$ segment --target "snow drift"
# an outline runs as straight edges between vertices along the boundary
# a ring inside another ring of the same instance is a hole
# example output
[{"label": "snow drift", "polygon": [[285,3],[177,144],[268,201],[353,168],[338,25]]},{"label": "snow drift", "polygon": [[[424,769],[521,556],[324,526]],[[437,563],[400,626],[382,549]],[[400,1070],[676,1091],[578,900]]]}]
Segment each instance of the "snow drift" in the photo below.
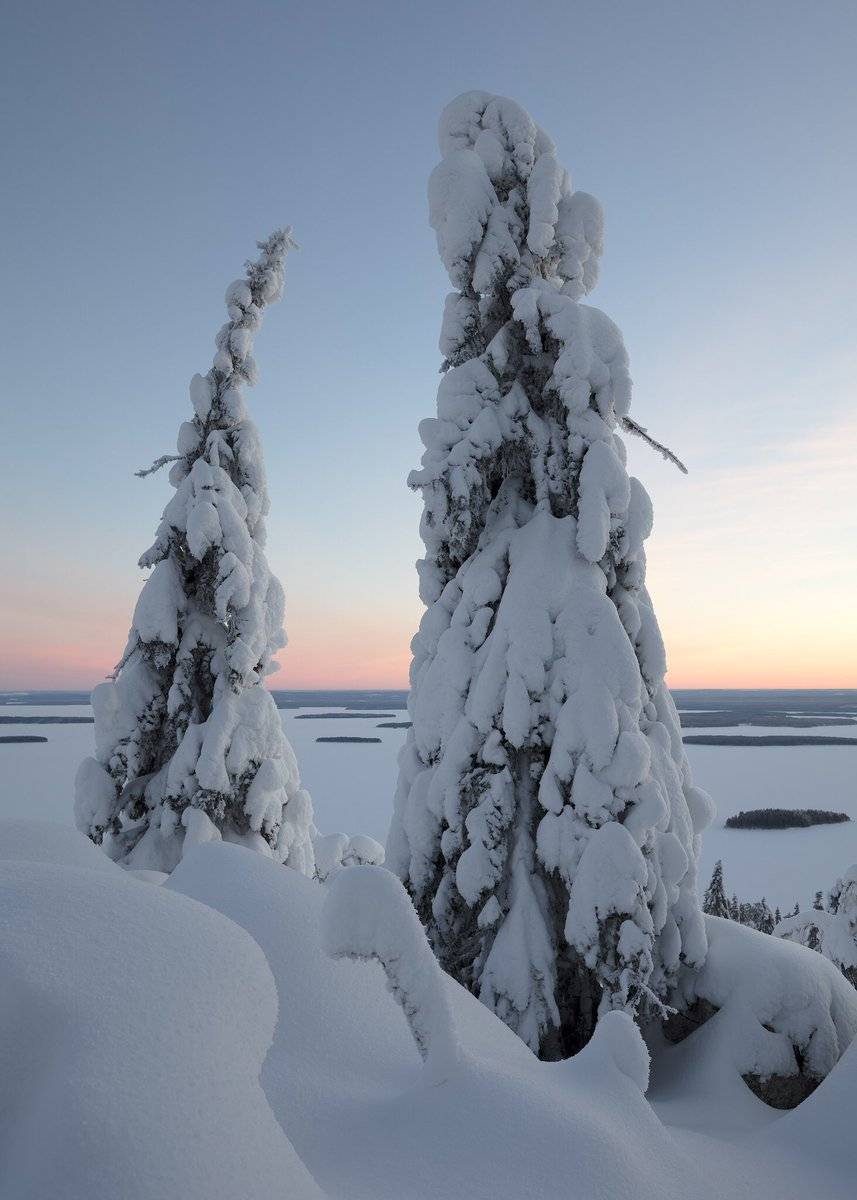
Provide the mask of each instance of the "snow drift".
[{"label": "snow drift", "polygon": [[208,1198],[268,1200],[277,1195],[313,1200],[322,1196],[276,1121],[258,1079],[277,1020],[277,994],[268,964],[252,938],[212,909],[129,876],[73,831],[23,821],[0,829],[0,941],[4,983],[0,995],[0,1194],[7,1200],[63,1196],[63,1200],[135,1200]]},{"label": "snow drift", "polygon": [[[511,1200],[573,1196],[626,1200],[761,1200],[850,1200],[857,1159],[849,1129],[854,1054],[848,1055],[809,1101],[785,1117],[766,1108],[747,1090],[729,1057],[706,1058],[698,1038],[654,1050],[653,1106],[647,1098],[649,1055],[634,1022],[620,1011],[604,1014],[584,1052],[562,1063],[541,1063],[509,1029],[463,988],[439,973],[403,888],[392,875],[373,867],[342,867],[325,886],[242,847],[216,842],[191,847],[165,885],[156,887],[117,867],[73,832],[21,821],[0,827],[0,956],[5,974],[0,1013],[0,1194],[13,1200],[59,1196],[77,1200],[216,1200],[326,1197],[330,1200]],[[424,1016],[437,1000],[442,1009],[440,1030],[458,1049],[441,1073],[428,1072],[380,964],[331,958],[327,951],[383,960]],[[818,957],[783,941],[783,959]],[[678,1056],[690,1069],[669,1074]]]}]

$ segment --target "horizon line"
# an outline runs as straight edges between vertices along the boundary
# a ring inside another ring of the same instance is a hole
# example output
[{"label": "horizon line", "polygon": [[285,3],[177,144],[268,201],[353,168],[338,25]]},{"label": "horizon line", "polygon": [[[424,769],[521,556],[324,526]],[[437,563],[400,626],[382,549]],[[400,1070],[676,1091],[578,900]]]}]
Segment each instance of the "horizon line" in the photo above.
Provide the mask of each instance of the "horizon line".
[{"label": "horizon line", "polygon": [[[808,684],[786,686],[741,684],[709,686],[700,684],[688,685],[666,685],[669,691],[703,691],[708,692],[753,691],[786,692],[792,691],[839,692],[857,691],[857,683],[837,686]],[[270,692],[299,692],[324,694],[334,692],[410,692],[410,686],[356,686],[339,685],[327,687],[317,686],[268,687]],[[74,687],[67,686],[57,687],[44,686],[36,687],[0,688],[0,696],[29,695],[47,692],[60,695],[92,692],[97,685]]]}]

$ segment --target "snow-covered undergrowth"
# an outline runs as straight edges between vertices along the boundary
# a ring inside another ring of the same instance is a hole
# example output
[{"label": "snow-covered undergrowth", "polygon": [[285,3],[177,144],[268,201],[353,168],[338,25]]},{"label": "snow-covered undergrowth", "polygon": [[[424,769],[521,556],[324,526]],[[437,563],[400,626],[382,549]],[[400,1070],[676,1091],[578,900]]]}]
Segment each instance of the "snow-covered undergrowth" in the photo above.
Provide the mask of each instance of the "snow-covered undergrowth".
[{"label": "snow-covered undergrowth", "polygon": [[828,897],[826,908],[815,908],[786,918],[779,923],[774,931],[776,936],[816,949],[848,978],[857,987],[857,865],[851,867],[836,882]]},{"label": "snow-covered undergrowth", "polygon": [[377,841],[365,835],[349,835],[342,833],[324,834],[316,833],[312,840],[315,862],[315,875],[320,881],[324,882],[334,875],[338,868],[345,866],[372,865],[380,865],[384,863],[385,856],[384,849]]},{"label": "snow-covered undergrowth", "polygon": [[709,949],[704,967],[692,976],[691,998],[702,998],[720,1010],[699,1033],[721,1039],[723,1052],[742,1075],[795,1075],[801,1067],[810,1075],[821,1078],[832,1070],[857,1033],[857,994],[833,964],[810,951],[796,955],[794,946],[730,920],[706,916]]},{"label": "snow-covered undergrowth", "polygon": [[[366,867],[340,869],[327,887],[239,846],[211,842],[191,849],[162,887],[142,881],[112,863],[79,835],[58,825],[0,822],[0,1048],[0,1194],[5,1198],[61,1196],[75,1200],[315,1197],[349,1200],[557,1197],[730,1200],[847,1200],[857,1165],[850,1114],[857,1060],[849,1053],[807,1102],[784,1117],[765,1107],[744,1085],[733,1057],[711,1053],[701,1033],[655,1052],[653,1085],[646,1099],[647,1057],[642,1040],[626,1014],[608,1013],[583,1053],[563,1063],[543,1063],[497,1018],[450,978],[429,972],[425,938],[391,875]],[[440,989],[448,1048],[442,1082],[422,1056],[386,982],[391,971],[419,1021]],[[796,989],[799,969],[812,952],[782,941],[783,971],[767,980],[771,990]],[[729,965],[729,946],[713,930],[712,951]],[[324,946],[383,963],[330,958]]]}]

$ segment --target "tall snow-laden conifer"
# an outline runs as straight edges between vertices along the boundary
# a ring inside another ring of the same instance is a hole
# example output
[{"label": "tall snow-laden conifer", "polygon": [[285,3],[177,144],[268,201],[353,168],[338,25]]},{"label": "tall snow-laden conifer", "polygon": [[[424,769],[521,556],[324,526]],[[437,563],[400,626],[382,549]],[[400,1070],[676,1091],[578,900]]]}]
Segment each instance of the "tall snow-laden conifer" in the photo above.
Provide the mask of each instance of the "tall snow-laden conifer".
[{"label": "tall snow-laden conifer", "polygon": [[574,190],[548,136],[511,100],[476,92],[460,96],[443,113],[439,128],[441,159],[429,183],[430,219],[455,292],[447,298],[440,342],[445,361],[435,417],[421,423],[424,457],[409,483],[423,492],[425,558],[418,564],[425,614],[414,640],[409,704],[413,725],[401,754],[396,804],[388,842],[388,864],[406,882],[442,965],[476,994],[544,1058],[570,1054],[588,1040],[600,1010],[656,1008],[676,981],[680,964],[699,964],[708,948],[697,889],[698,834],[710,818],[710,800],[692,784],[675,707],[664,684],[665,652],[645,583],[644,541],[652,525],[652,507],[642,484],[627,475],[619,427],[643,432],[628,416],[630,381],[621,334],[604,314],[578,302],[595,284],[602,237],[601,209],[591,196]]},{"label": "tall snow-laden conifer", "polygon": [[285,257],[292,242],[289,230],[279,230],[258,246],[262,254],[226,292],[228,320],[217,335],[214,364],[205,376],[195,375],[189,389],[195,416],[181,425],[170,480],[176,492],[166,508],[153,545],[140,559],[140,567],[152,569],[137,602],[127,646],[114,678],[93,690],[96,757],[85,760],[77,774],[75,808],[78,826],[115,859],[132,866],[172,870],[189,843],[221,837],[249,845],[310,875],[313,869],[311,801],[301,785],[294,753],[284,735],[276,706],[262,680],[276,665],[272,657],[284,643],[282,587],[270,571],[263,549],[269,504],[259,432],[246,413],[242,390],[257,379],[252,347],[266,305],[281,298]]}]

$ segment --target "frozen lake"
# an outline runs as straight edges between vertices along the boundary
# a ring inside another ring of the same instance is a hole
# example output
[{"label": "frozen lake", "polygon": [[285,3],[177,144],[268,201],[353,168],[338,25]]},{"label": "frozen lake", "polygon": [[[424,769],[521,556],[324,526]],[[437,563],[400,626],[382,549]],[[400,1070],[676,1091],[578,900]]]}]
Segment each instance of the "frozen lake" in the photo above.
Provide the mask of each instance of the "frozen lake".
[{"label": "frozen lake", "polygon": [[[722,857],[727,890],[748,901],[765,896],[771,905],[788,911],[796,901],[808,906],[816,890],[826,891],[841,872],[857,861],[857,747],[843,746],[686,746],[696,782],[713,796],[718,814],[703,838],[700,867],[702,887],[708,882],[715,860]],[[406,731],[380,727],[386,722],[406,719],[400,694],[364,698],[358,701],[371,714],[325,705],[280,709],[284,729],[297,754],[304,782],[313,797],[317,824],[323,832],[365,833],[384,842],[396,779],[396,756]],[[27,724],[0,726],[2,735],[47,737],[47,743],[0,744],[0,816],[35,816],[72,825],[72,789],[77,763],[94,749],[92,724]],[[852,823],[782,831],[725,830],[724,819],[740,810],[767,806],[827,808],[847,812]],[[691,733],[829,735],[857,737],[857,726],[796,728],[787,725],[694,727]],[[0,714],[25,718],[91,716],[88,704],[22,705],[7,701],[0,708]],[[378,743],[318,743],[319,737],[379,737]],[[318,713],[335,714],[322,720],[307,719]]]}]

